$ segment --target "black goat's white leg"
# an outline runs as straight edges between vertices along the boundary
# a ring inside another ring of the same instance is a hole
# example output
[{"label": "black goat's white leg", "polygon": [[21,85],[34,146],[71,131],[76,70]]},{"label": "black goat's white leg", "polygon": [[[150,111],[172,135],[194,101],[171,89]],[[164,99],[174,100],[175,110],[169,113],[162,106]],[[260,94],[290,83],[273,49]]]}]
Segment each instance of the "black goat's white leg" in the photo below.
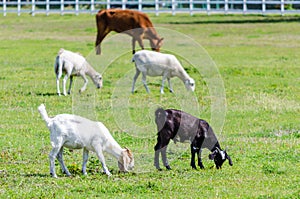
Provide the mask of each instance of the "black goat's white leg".
[{"label": "black goat's white leg", "polygon": [[197,147],[196,149],[192,144],[190,145],[191,149],[191,161],[190,166],[194,169],[196,169],[195,160],[195,155],[197,151]]},{"label": "black goat's white leg", "polygon": [[159,165],[159,155],[161,151],[162,150],[156,150],[155,153],[154,162],[154,166],[157,168],[155,169],[162,170]]},{"label": "black goat's white leg", "polygon": [[204,168],[201,157],[202,149],[199,149],[198,154],[197,152],[198,158],[198,165],[201,169],[205,169]]},{"label": "black goat's white leg", "polygon": [[170,167],[168,162],[166,153],[167,147],[166,145],[165,147],[164,147],[161,149],[162,159],[164,166],[168,169],[166,170],[171,170],[171,167]]}]

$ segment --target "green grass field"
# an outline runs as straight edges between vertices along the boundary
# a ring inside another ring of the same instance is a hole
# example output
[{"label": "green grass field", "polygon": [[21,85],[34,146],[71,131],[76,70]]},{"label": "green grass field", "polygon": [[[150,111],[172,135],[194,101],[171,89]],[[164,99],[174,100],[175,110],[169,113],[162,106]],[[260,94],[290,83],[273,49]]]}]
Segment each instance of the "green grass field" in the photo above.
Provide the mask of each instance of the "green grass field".
[{"label": "green grass field", "polygon": [[[147,94],[141,83],[141,76],[137,82],[135,95],[130,93],[131,83],[134,73],[134,66],[131,62],[131,44],[129,36],[121,36],[120,45],[109,43],[119,36],[112,32],[104,41],[103,54],[97,58],[94,54],[94,43],[96,35],[95,16],[87,15],[52,15],[48,16],[40,15],[33,17],[26,15],[19,17],[12,15],[0,18],[0,80],[1,84],[0,95],[0,198],[7,198],[252,198],[300,198],[300,144],[300,113],[300,41],[299,16],[256,16],[190,15],[178,14],[174,16],[162,14],[158,16],[150,15],[160,35],[166,39],[162,51],[176,54],[188,72],[196,81],[196,90],[194,94],[185,92],[183,84],[176,78],[172,79],[175,94],[168,93],[166,88],[164,96],[159,94],[160,78],[147,78],[151,93]],[[129,147],[135,155],[135,171],[126,174],[118,173],[117,161],[106,154],[107,165],[114,175],[109,178],[101,172],[101,165],[94,154],[90,154],[87,176],[81,176],[82,150],[73,151],[65,150],[64,156],[65,162],[73,176],[67,177],[61,173],[58,162],[56,168],[58,179],[50,178],[48,155],[51,149],[49,133],[37,110],[40,103],[44,103],[50,116],[62,113],[73,113],[101,121],[105,124],[122,147]],[[154,152],[153,148],[156,142],[156,129],[153,121],[154,109],[159,106],[166,108],[184,108],[193,114],[211,123],[216,130],[223,148],[227,147],[234,164],[231,168],[226,160],[221,171],[211,167],[215,164],[208,159],[208,150],[203,151],[204,170],[192,170],[189,165],[190,155],[188,144],[171,143],[168,154],[172,171],[157,171],[153,165]],[[79,95],[78,90],[82,83],[80,78],[76,79],[73,95],[65,97],[56,95],[55,75],[53,68],[55,56],[61,47],[83,54],[91,60],[104,77],[104,87],[97,91],[90,80],[86,93]],[[219,94],[212,92],[214,86],[204,70],[217,72],[216,81],[219,91],[224,92],[219,106],[214,106]],[[190,40],[200,45],[200,51],[194,51],[190,46]],[[122,54],[116,53],[123,43],[128,50]],[[188,54],[200,64],[196,66],[184,54]],[[183,35],[182,39],[176,39],[178,35]],[[145,47],[150,45],[145,41]]]}]

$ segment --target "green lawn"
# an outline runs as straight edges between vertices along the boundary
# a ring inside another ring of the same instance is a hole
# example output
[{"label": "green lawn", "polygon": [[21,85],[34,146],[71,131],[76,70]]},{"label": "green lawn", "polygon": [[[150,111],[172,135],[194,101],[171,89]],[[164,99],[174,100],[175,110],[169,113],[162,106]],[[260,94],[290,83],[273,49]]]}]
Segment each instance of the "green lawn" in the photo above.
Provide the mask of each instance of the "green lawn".
[{"label": "green lawn", "polygon": [[[147,78],[151,93],[147,94],[139,77],[134,95],[130,93],[132,80],[135,70],[131,58],[131,42],[129,36],[112,33],[104,40],[101,56],[96,56],[94,50],[96,31],[94,16],[82,14],[78,16],[40,15],[33,17],[24,14],[19,17],[12,15],[0,18],[0,100],[0,198],[178,198],[300,198],[300,144],[300,55],[300,41],[299,16],[280,16],[228,15],[198,15],[190,16],[186,14],[150,16],[159,33],[165,40],[161,51],[175,54],[188,72],[196,81],[195,94],[187,93],[181,81],[176,78],[172,79],[175,94],[171,94],[165,88],[165,95],[160,95],[159,90],[161,78]],[[94,154],[90,154],[87,176],[81,176],[82,150],[73,151],[65,150],[64,159],[73,177],[67,177],[61,173],[58,162],[56,168],[58,179],[50,178],[48,155],[51,149],[48,131],[37,110],[41,103],[45,104],[50,116],[62,113],[73,113],[103,122],[121,146],[130,148],[135,156],[135,171],[126,174],[118,173],[117,161],[106,153],[107,165],[114,175],[109,178],[101,173],[101,165]],[[211,123],[219,138],[222,148],[226,147],[234,163],[231,168],[226,160],[221,171],[213,168],[214,163],[208,160],[209,151],[204,150],[202,155],[205,170],[192,170],[189,165],[190,159],[189,144],[170,143],[168,156],[173,170],[158,172],[153,165],[154,147],[156,140],[156,128],[154,122],[154,111],[158,107],[183,109]],[[91,80],[85,93],[79,95],[78,90],[83,83],[80,77],[76,79],[72,95],[58,97],[56,93],[55,76],[53,67],[56,54],[61,47],[83,54],[103,76],[105,86],[100,90],[96,90]],[[149,46],[148,40],[144,45]]]}]

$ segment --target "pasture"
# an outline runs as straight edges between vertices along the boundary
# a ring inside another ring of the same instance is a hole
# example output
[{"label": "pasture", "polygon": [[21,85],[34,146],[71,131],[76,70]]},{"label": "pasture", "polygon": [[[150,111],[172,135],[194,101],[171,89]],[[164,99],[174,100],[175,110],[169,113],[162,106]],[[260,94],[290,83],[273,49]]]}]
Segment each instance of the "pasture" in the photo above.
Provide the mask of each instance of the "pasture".
[{"label": "pasture", "polygon": [[[37,15],[33,17],[26,15],[19,17],[12,15],[0,18],[0,83],[0,198],[210,198],[300,198],[300,192],[300,144],[300,64],[300,39],[299,16],[260,16],[248,15],[244,16],[198,15],[190,16],[186,14],[150,16],[159,34],[166,39],[161,51],[176,52],[186,70],[196,80],[196,89],[194,94],[186,93],[182,82],[176,78],[172,79],[175,94],[165,92],[164,96],[159,93],[160,78],[148,78],[148,83],[151,93],[147,94],[139,77],[134,95],[130,93],[132,79],[134,75],[134,65],[131,61],[131,42],[129,37],[125,35],[119,36],[112,33],[106,38],[108,44],[102,46],[103,55],[96,57],[94,47],[96,36],[95,16],[82,14],[78,16],[68,15]],[[121,146],[130,148],[135,156],[135,171],[126,174],[118,173],[117,161],[106,155],[107,165],[113,174],[111,178],[101,173],[101,166],[94,153],[90,154],[87,177],[81,174],[82,150],[73,151],[65,150],[64,155],[65,162],[73,176],[67,177],[61,173],[58,162],[56,168],[58,179],[50,178],[48,155],[51,149],[49,133],[36,108],[44,102],[50,116],[62,113],[73,113],[103,122]],[[227,148],[234,164],[230,167],[227,160],[220,171],[210,167],[215,166],[208,158],[208,150],[202,152],[205,170],[192,170],[190,166],[190,152],[188,144],[171,144],[169,152],[171,171],[157,171],[153,165],[154,152],[153,148],[156,142],[156,128],[153,120],[155,108],[159,106],[166,108],[183,108],[214,125],[222,147]],[[77,87],[82,86],[83,81],[76,77],[72,95],[58,97],[56,93],[55,76],[53,67],[56,54],[61,47],[83,54],[96,65],[96,69],[103,75],[103,89],[96,90],[90,78],[87,90],[79,96]],[[199,53],[199,65],[212,67],[218,74],[220,89],[225,95],[217,108],[212,105],[219,95],[213,95],[207,78],[202,71],[197,70],[186,57],[180,55],[187,52],[194,56]],[[189,38],[202,46],[201,52],[196,52],[181,40],[171,39],[179,35]],[[126,49],[119,55],[116,49],[122,48]],[[112,42],[114,37],[119,39],[120,44]],[[148,41],[144,41],[146,47],[150,47]],[[169,47],[171,42],[175,48]],[[215,109],[223,111],[218,113]]]}]

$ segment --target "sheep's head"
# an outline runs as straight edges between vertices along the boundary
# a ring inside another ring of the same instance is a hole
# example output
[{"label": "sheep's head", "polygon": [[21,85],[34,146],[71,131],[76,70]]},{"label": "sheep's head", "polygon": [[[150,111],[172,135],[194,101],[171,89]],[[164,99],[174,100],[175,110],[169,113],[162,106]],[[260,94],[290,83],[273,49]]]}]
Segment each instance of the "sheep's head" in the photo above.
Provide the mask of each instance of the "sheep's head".
[{"label": "sheep's head", "polygon": [[185,84],[186,89],[194,92],[195,88],[195,83],[194,79],[190,78],[191,79],[188,79],[184,82]]},{"label": "sheep's head", "polygon": [[230,167],[231,166],[233,165],[232,161],[230,157],[227,153],[226,150],[222,150],[217,147],[216,150],[215,150],[209,155],[209,159],[214,160],[215,164],[217,168],[217,169],[221,168],[223,163],[224,163],[227,158],[229,162]]},{"label": "sheep's head", "polygon": [[124,172],[128,172],[128,171],[133,169],[134,167],[134,160],[132,152],[127,148],[125,148],[123,152],[122,150],[122,155],[119,160],[118,162],[118,166],[120,170],[120,171]]},{"label": "sheep's head", "polygon": [[93,76],[93,81],[95,85],[98,89],[102,88],[103,84],[102,83],[102,77],[98,72],[97,74]]}]

